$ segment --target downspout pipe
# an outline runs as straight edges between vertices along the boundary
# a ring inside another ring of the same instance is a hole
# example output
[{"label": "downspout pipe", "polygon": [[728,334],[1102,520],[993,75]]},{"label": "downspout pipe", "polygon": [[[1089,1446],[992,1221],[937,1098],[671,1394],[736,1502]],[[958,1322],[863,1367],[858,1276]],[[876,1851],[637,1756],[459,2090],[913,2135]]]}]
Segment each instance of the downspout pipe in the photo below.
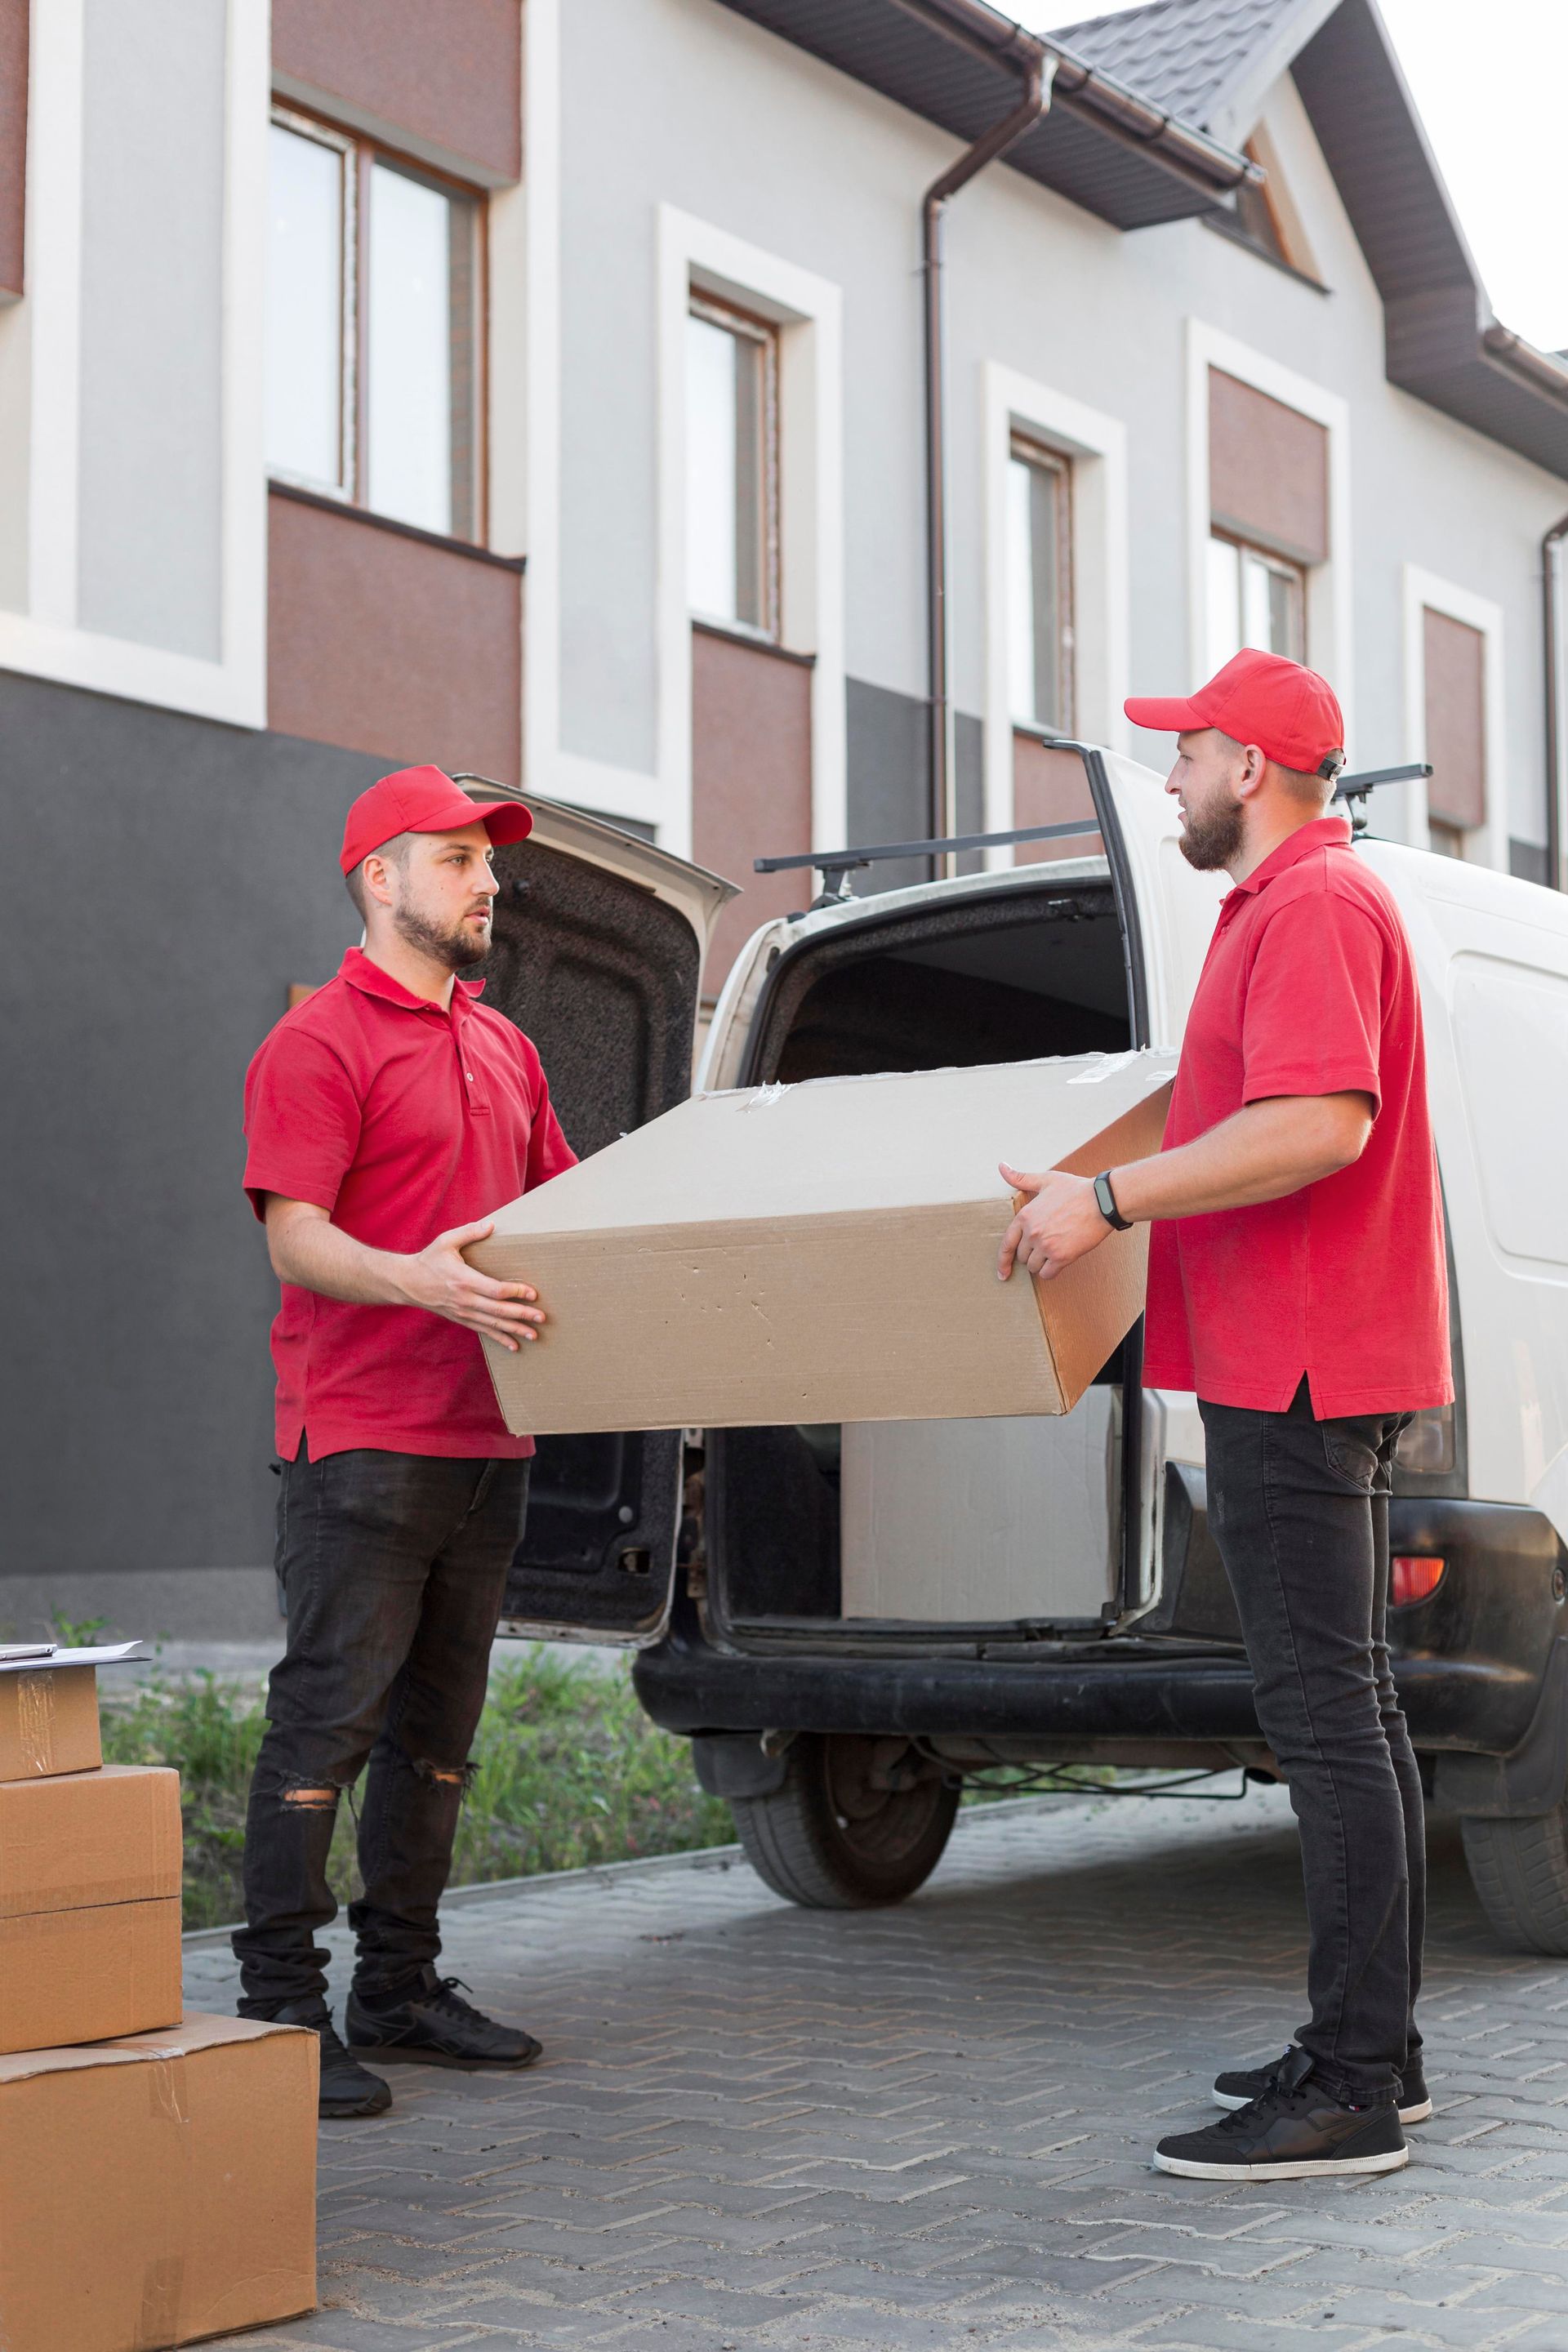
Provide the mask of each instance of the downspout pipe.
[{"label": "downspout pipe", "polygon": [[[925,192],[921,207],[924,329],[926,517],[927,534],[928,724],[931,832],[934,839],[948,839],[959,833],[954,715],[952,695],[952,645],[946,446],[946,376],[943,234],[945,209],[948,201],[1041,119],[1048,109],[1058,59],[1043,45],[1019,31],[1006,56],[1021,73],[1024,91],[1016,108],[956,160]],[[948,878],[957,871],[953,852],[932,856],[933,878]]]},{"label": "downspout pipe", "polygon": [[1546,773],[1547,860],[1549,887],[1562,892],[1568,885],[1564,872],[1563,807],[1563,660],[1560,613],[1561,547],[1568,533],[1568,515],[1564,515],[1544,536],[1542,543]]}]

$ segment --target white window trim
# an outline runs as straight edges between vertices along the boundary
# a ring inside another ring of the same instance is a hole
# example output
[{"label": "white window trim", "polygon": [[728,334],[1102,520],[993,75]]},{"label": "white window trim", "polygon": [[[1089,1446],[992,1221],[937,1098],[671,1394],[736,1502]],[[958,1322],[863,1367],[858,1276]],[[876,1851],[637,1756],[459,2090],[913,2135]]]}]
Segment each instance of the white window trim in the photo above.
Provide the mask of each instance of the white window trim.
[{"label": "white window trim", "polygon": [[61,683],[258,729],[266,724],[267,518],[263,409],[262,305],[234,295],[265,283],[269,40],[267,0],[227,0],[224,282],[226,292],[221,351],[220,655],[216,663],[78,626],[82,132],[85,51],[83,0],[52,0],[34,9],[30,46],[26,304],[31,333],[28,474],[28,610],[0,612],[0,667]]},{"label": "white window trim", "polygon": [[[1484,641],[1485,742],[1488,824],[1467,833],[1467,860],[1507,874],[1510,870],[1506,730],[1504,614],[1500,605],[1415,565],[1405,564],[1402,574],[1403,601],[1405,759],[1415,762],[1427,761],[1424,612],[1428,609],[1478,630]],[[1427,784],[1418,779],[1406,787],[1407,839],[1415,846],[1430,847]]]},{"label": "white window trim", "polygon": [[567,751],[561,742],[562,177],[561,0],[529,0],[522,16],[521,104],[525,184],[493,194],[488,208],[491,239],[489,470],[491,546],[526,550],[521,708],[523,787],[616,821],[629,819],[650,826],[665,841],[666,798],[657,776]]},{"label": "white window trim", "polygon": [[1186,335],[1188,593],[1190,685],[1194,688],[1212,673],[1207,643],[1206,550],[1212,524],[1209,433],[1209,369],[1216,368],[1324,426],[1329,443],[1329,557],[1325,562],[1305,566],[1307,662],[1326,676],[1340,699],[1353,763],[1354,705],[1352,525],[1349,404],[1343,398],[1202,320],[1189,316]]},{"label": "white window trim", "polygon": [[693,287],[751,310],[779,326],[781,646],[811,654],[812,846],[842,846],[847,824],[842,444],[842,297],[839,286],[670,205],[659,205],[658,236],[658,330],[657,749],[660,845],[689,857],[692,839],[690,615],[687,573],[686,404],[687,318]]},{"label": "white window trim", "polygon": [[[1009,690],[1007,564],[1007,471],[1014,430],[1033,433],[1073,460],[1072,501],[1073,529],[1075,730],[1079,739],[1127,751],[1131,731],[1121,706],[1130,689],[1129,555],[1127,430],[1123,422],[994,362],[983,362],[985,635],[984,823],[986,830],[1009,830],[1015,824],[1013,720]],[[1011,847],[985,852],[988,870],[1005,869],[1015,863]]]}]

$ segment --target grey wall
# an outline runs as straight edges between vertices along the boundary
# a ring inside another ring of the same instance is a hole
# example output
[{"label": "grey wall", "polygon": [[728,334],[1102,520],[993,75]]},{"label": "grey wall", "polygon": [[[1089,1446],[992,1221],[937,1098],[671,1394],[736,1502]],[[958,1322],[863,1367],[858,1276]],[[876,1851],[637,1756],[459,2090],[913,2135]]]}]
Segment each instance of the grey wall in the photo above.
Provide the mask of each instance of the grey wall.
[{"label": "grey wall", "polygon": [[11,914],[0,938],[0,992],[7,1008],[0,1163],[6,1338],[0,1370],[0,1622],[8,1620],[5,1579],[257,1567],[271,1558],[271,1381],[267,1337],[277,1297],[260,1233],[242,1192],[241,1087],[249,1055],[284,1010],[289,983],[328,979],[359,932],[336,866],[346,804],[386,763],[279,736],[258,735],[0,673],[0,740]]},{"label": "grey wall", "polygon": [[222,240],[225,208],[226,10],[214,0],[85,0],[81,322],[79,616],[83,627],[187,654],[216,659],[220,628]]}]

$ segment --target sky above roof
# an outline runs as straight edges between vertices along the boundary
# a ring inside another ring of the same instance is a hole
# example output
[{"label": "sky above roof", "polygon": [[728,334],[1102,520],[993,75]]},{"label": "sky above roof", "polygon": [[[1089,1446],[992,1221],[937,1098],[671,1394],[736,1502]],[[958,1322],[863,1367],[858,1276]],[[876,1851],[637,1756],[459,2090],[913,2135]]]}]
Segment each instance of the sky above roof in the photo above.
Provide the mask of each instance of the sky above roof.
[{"label": "sky above roof", "polygon": [[[1562,0],[1488,0],[1484,40],[1478,40],[1474,0],[1380,0],[1382,12],[1497,315],[1503,322],[1545,350],[1568,348],[1568,239],[1563,228],[1561,100],[1568,81],[1568,10]],[[994,0],[1034,29],[1049,31],[1097,16],[1124,15],[1142,0]]]}]

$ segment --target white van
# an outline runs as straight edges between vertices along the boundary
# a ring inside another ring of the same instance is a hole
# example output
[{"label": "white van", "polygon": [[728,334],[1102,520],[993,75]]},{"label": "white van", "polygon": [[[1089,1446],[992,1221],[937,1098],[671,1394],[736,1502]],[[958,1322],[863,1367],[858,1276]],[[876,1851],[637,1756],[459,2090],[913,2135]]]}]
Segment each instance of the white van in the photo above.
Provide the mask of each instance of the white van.
[{"label": "white van", "polygon": [[[729,1800],[747,1853],[769,1885],[800,1903],[845,1906],[898,1901],[923,1882],[944,1847],[965,1778],[1026,1765],[1058,1782],[1082,1765],[1270,1773],[1236,1619],[1206,1519],[1202,1427],[1192,1396],[1145,1389],[1136,1329],[1066,1419],[752,1429],[542,1439],[504,1631],[637,1644],[636,1688],[655,1720],[692,1738],[703,1785]],[[1568,1953],[1568,1552],[1534,1497],[1568,1433],[1568,904],[1545,888],[1370,837],[1358,846],[1403,908],[1421,980],[1453,1279],[1456,1406],[1419,1416],[1402,1442],[1391,1508],[1394,1669],[1430,1795],[1461,1815],[1472,1877],[1495,1927],[1516,1947]],[[739,954],[711,1022],[698,1085],[717,1087],[1149,1046],[1177,1047],[1225,883],[1186,866],[1163,780],[1115,753],[1084,750],[1096,853],[848,898],[763,927]],[[674,1105],[688,1090],[702,954],[727,887],[617,829],[527,794],[537,822],[531,840],[504,851],[489,998],[537,1040],[568,1135],[585,1152]]]}]

